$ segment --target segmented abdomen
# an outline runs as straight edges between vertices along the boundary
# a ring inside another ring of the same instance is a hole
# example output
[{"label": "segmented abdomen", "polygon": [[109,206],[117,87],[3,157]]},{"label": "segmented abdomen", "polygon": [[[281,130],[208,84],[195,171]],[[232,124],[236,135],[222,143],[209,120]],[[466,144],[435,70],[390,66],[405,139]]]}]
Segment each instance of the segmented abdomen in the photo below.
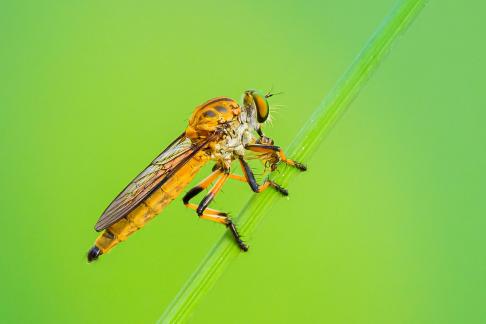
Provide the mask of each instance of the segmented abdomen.
[{"label": "segmented abdomen", "polygon": [[150,220],[160,213],[163,209],[167,205],[178,196],[191,181],[199,170],[207,161],[207,157],[202,151],[182,167],[169,179],[159,188],[157,189],[137,207],[126,216],[116,222],[102,232],[95,242],[95,246],[99,249],[102,254],[105,254],[120,242],[125,240],[133,233],[144,226]]}]

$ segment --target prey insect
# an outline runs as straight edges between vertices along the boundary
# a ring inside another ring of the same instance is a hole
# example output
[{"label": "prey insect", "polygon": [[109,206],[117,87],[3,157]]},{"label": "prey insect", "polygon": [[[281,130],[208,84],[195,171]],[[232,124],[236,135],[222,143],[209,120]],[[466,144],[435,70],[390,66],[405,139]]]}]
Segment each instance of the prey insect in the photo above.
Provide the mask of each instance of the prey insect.
[{"label": "prey insect", "polygon": [[[286,196],[288,191],[268,178],[260,185],[245,158],[245,152],[252,151],[274,172],[278,163],[282,162],[303,171],[307,168],[300,163],[287,158],[280,147],[274,145],[274,141],[263,134],[262,127],[271,112],[267,99],[273,94],[262,95],[252,89],[244,92],[242,105],[230,98],[220,97],[209,100],[195,109],[189,120],[189,124],[183,133],[176,139],[139,174],[114,200],[103,213],[95,225],[95,230],[101,232],[87,256],[89,262],[110,251],[114,246],[123,241],[157,215],[186,188],[204,164],[210,161],[215,162],[212,173],[185,194],[182,199],[185,206],[196,211],[198,217],[226,225],[241,250],[247,251],[248,247],[242,239],[235,225],[227,213],[208,207],[226,182],[230,179],[248,183],[251,189],[257,193],[271,188]],[[245,176],[236,175],[231,172],[232,161],[238,161]],[[209,191],[197,205],[190,200],[212,185]]]}]

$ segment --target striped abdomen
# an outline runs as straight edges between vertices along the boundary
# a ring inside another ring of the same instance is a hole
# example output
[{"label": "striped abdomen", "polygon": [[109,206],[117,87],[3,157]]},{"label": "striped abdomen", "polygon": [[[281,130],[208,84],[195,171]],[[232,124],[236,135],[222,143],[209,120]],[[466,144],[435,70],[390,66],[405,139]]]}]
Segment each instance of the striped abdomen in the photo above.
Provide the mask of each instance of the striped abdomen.
[{"label": "striped abdomen", "polygon": [[89,251],[88,256],[89,261],[95,260],[100,255],[107,252],[120,242],[125,240],[133,233],[144,226],[150,220],[160,213],[163,209],[167,205],[178,196],[191,181],[199,170],[208,161],[208,157],[204,152],[200,152],[183,166],[169,179],[152,193],[131,212],[104,230],[98,237],[95,242],[95,246]]}]

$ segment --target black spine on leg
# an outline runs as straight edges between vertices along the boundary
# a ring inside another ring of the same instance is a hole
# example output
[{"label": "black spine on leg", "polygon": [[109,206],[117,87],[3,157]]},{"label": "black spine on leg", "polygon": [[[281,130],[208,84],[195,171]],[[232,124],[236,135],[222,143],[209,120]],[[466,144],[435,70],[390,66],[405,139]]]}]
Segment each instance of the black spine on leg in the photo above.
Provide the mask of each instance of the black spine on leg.
[{"label": "black spine on leg", "polygon": [[270,181],[271,184],[274,189],[278,192],[284,196],[288,196],[288,190],[284,188],[278,184],[272,181]]},{"label": "black spine on leg", "polygon": [[196,186],[188,191],[183,198],[183,202],[184,204],[188,204],[190,200],[198,194],[203,191],[203,188],[199,186]]},{"label": "black spine on leg", "polygon": [[204,211],[208,206],[213,199],[214,198],[214,194],[211,193],[209,194],[203,198],[203,199],[200,203],[197,209],[197,213],[200,217],[202,215]]},{"label": "black spine on leg", "polygon": [[294,164],[297,169],[301,171],[305,171],[307,170],[307,166],[299,162],[294,161]]},{"label": "black spine on leg", "polygon": [[239,233],[238,232],[234,223],[230,220],[229,221],[226,225],[230,230],[240,248],[241,249],[245,252],[249,251],[248,250],[248,247],[242,240]]}]

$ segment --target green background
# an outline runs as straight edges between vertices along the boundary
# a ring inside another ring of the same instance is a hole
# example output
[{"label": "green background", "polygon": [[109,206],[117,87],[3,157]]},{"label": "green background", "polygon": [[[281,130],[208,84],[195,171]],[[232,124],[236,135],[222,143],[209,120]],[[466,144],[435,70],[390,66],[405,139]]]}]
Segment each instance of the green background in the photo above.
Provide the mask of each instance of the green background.
[{"label": "green background", "polygon": [[[392,0],[356,1],[102,1],[2,1],[0,5],[0,212],[1,237],[0,278],[0,322],[79,323],[148,323],[155,322],[225,228],[199,219],[178,200],[153,222],[92,265],[84,257],[96,236],[92,227],[107,204],[143,167],[183,130],[194,107],[210,98],[223,95],[238,98],[246,88],[285,91],[270,103],[281,106],[266,133],[285,148],[396,2]],[[484,42],[484,4],[473,2],[431,1],[405,35],[400,38],[378,70],[308,164],[309,171],[297,177],[289,186],[291,197],[277,202],[249,240],[251,251],[238,257],[192,314],[192,323],[266,323],[270,322],[377,323],[486,323],[486,210],[484,194],[486,161],[484,80],[486,49]],[[214,205],[235,215],[252,193],[244,183],[229,183]]]}]

